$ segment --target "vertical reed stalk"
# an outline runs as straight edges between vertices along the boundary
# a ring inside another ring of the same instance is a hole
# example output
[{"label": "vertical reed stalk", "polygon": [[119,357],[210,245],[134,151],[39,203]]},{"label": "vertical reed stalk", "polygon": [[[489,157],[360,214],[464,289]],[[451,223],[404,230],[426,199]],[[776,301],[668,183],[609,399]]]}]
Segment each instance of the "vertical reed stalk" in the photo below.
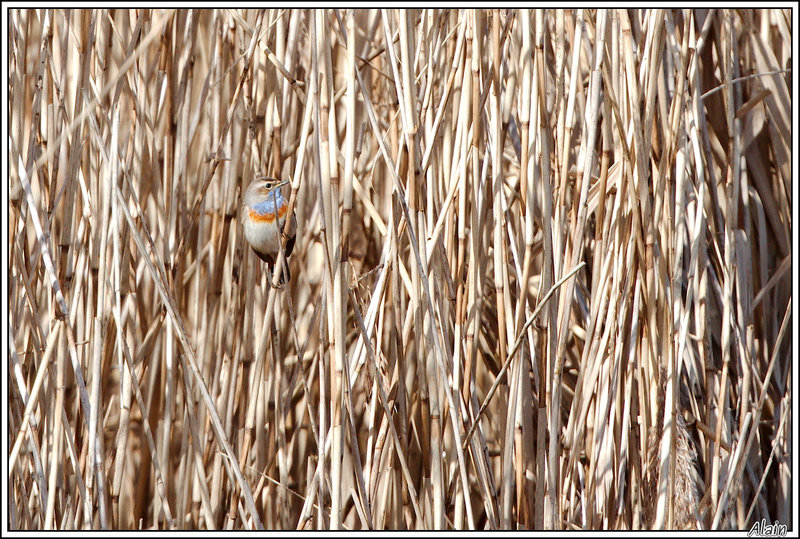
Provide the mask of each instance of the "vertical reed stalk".
[{"label": "vertical reed stalk", "polygon": [[[580,9],[365,9],[63,10],[11,5],[8,20],[8,318],[9,525],[11,529],[652,529],[748,529],[763,519],[791,523],[793,348],[787,336],[792,314],[791,77],[794,34],[791,9]],[[287,211],[298,219],[295,239],[282,230],[275,267],[269,272],[252,253],[241,226],[242,190],[259,174],[291,180]],[[291,265],[291,282],[279,284],[283,264]]]}]

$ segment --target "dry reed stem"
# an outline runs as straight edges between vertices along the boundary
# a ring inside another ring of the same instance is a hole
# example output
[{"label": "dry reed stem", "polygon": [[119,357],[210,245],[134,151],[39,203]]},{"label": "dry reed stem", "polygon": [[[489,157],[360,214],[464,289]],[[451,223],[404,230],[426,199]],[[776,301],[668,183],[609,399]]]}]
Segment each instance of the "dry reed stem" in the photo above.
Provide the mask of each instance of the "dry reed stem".
[{"label": "dry reed stem", "polygon": [[[248,10],[32,10],[15,5],[8,12],[8,399],[9,529],[638,529],[661,528],[747,529],[763,519],[795,526],[791,491],[792,313],[792,30],[797,23],[791,10],[560,9],[556,10]],[[250,253],[238,221],[242,188],[260,174],[291,179],[289,204],[299,220],[294,252],[277,260],[292,265],[292,281],[283,288]]]}]

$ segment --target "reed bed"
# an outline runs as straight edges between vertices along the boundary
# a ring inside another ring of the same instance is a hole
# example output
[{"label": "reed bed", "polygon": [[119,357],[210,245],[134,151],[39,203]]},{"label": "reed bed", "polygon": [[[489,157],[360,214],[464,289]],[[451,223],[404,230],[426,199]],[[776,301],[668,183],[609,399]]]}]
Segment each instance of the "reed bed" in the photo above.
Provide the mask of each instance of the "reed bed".
[{"label": "reed bed", "polygon": [[[763,519],[792,527],[792,379],[792,27],[792,10],[147,10],[15,10],[8,11],[8,154],[8,526],[12,529],[640,529],[659,528],[746,529]],[[239,214],[242,190],[260,174],[291,179],[290,202],[299,222],[289,285],[276,289],[243,237]]]}]

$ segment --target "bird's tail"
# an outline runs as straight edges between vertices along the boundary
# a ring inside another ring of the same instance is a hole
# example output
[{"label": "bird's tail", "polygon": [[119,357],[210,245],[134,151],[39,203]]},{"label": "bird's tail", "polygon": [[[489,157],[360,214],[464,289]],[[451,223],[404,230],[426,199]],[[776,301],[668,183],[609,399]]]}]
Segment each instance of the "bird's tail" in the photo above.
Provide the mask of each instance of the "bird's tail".
[{"label": "bird's tail", "polygon": [[282,271],[279,282],[281,284],[287,284],[291,279],[291,275],[288,260],[284,260]]}]

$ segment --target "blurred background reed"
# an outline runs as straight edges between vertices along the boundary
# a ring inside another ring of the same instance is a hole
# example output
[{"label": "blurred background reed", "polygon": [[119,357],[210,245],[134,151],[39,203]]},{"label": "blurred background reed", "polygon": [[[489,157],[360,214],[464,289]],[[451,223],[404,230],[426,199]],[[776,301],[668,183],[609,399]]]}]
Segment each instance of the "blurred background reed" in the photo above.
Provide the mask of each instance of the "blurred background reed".
[{"label": "blurred background reed", "polygon": [[[10,9],[8,13],[8,495],[8,526],[13,529],[312,529],[538,529],[748,528],[763,518],[793,527],[792,472],[792,27],[792,10],[288,10]],[[262,174],[289,179],[299,227],[288,286],[275,290],[244,240],[238,213],[243,187]]]}]

